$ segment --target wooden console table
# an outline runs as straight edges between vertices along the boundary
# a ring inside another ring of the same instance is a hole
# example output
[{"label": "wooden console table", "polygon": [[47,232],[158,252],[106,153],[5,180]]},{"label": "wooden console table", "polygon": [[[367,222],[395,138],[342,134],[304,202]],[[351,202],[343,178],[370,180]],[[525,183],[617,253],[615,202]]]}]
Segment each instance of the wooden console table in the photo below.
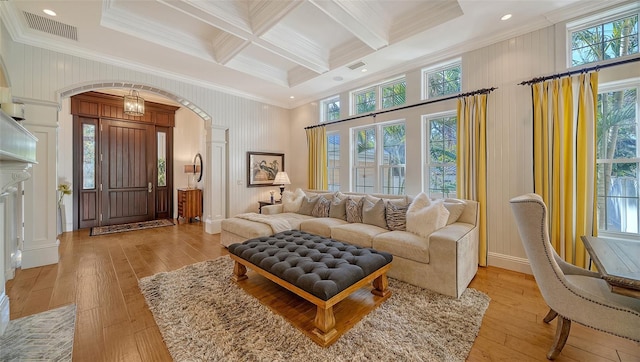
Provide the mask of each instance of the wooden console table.
[{"label": "wooden console table", "polygon": [[262,207],[265,206],[277,204],[280,204],[281,202],[281,200],[276,200],[273,202],[266,200],[268,201],[259,201],[259,212],[261,215],[262,211]]},{"label": "wooden console table", "polygon": [[198,189],[178,189],[178,218],[182,218],[187,219],[189,223],[195,218],[197,217],[201,219],[203,211],[202,200],[202,190]]}]

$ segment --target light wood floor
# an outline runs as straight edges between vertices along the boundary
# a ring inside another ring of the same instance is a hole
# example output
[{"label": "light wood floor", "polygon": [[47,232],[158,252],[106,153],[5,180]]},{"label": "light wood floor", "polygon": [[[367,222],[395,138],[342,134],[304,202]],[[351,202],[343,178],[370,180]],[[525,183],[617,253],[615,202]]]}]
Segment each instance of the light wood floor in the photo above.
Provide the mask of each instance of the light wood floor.
[{"label": "light wood floor", "polygon": [[[77,303],[77,318],[73,356],[75,361],[160,361],[171,360],[160,333],[137,285],[137,279],[160,272],[174,270],[186,265],[218,257],[228,253],[219,243],[219,235],[205,234],[201,223],[193,223],[133,232],[91,237],[86,230],[64,233],[61,238],[59,264],[17,271],[14,279],[7,282],[7,293],[10,299],[11,320],[72,303]],[[555,321],[548,325],[541,321],[548,311],[532,276],[493,267],[480,269],[471,286],[488,294],[491,300],[478,336],[469,356],[468,361],[544,361],[555,331]],[[557,361],[640,361],[640,345],[574,324],[566,346]],[[252,293],[263,296],[263,301],[293,317],[301,313],[294,299],[269,298],[271,285],[267,283],[256,283]],[[357,308],[352,313],[357,315],[365,312]],[[306,308],[313,314],[315,308]]]}]

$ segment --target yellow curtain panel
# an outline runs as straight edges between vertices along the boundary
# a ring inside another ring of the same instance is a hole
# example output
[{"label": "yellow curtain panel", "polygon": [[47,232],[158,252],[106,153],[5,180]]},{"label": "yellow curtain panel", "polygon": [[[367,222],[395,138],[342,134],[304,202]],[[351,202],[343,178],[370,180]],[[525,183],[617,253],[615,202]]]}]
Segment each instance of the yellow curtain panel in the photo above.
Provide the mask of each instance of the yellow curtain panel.
[{"label": "yellow curtain panel", "polygon": [[327,145],[326,128],[323,126],[306,129],[308,148],[308,188],[311,189],[325,190],[328,188],[327,169]]},{"label": "yellow curtain panel", "polygon": [[486,146],[486,124],[487,94],[479,94],[458,99],[457,115],[458,119],[457,138],[458,155],[457,160],[457,196],[461,198],[475,200],[479,202],[479,265],[486,266],[487,260],[486,195],[486,159],[487,155]]},{"label": "yellow curtain panel", "polygon": [[[553,247],[565,260],[581,267],[586,266],[586,254],[580,235],[596,235],[596,180],[595,176],[596,154],[595,146],[596,138],[596,116],[598,73],[588,73],[572,78],[568,77],[532,84],[533,112],[534,192],[542,197],[549,210],[550,237]],[[579,93],[574,94],[573,82],[578,83]],[[578,101],[574,105],[574,97]]]}]

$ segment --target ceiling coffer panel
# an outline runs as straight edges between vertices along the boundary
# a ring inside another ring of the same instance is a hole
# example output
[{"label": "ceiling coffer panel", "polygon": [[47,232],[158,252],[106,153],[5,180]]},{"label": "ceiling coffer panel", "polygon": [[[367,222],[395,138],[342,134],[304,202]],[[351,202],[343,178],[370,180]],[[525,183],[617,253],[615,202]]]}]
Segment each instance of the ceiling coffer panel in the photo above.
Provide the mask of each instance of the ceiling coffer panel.
[{"label": "ceiling coffer panel", "polygon": [[66,38],[72,40],[77,41],[77,28],[71,25],[66,24],[41,16],[29,12],[23,11],[24,16],[27,23],[30,28],[36,30],[57,36]]}]

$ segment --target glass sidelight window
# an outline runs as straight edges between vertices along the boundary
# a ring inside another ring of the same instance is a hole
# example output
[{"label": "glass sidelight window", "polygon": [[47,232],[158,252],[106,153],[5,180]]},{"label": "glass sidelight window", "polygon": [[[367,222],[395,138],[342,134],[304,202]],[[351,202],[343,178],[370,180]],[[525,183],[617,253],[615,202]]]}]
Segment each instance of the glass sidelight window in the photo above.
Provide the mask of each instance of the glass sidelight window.
[{"label": "glass sidelight window", "polygon": [[83,164],[83,189],[95,189],[96,185],[96,125],[92,124],[82,124],[83,150],[82,158]]},{"label": "glass sidelight window", "polygon": [[167,136],[165,132],[157,132],[157,178],[158,176],[157,185],[158,187],[162,187],[167,186],[167,170],[166,166],[167,158],[166,152],[167,146],[166,144],[167,140]]}]

